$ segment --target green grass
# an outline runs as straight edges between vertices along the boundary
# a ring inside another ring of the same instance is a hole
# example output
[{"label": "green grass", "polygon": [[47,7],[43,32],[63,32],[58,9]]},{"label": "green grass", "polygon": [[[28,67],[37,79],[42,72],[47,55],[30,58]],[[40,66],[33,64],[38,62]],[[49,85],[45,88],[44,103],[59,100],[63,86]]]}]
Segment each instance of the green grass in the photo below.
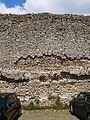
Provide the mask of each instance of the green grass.
[{"label": "green grass", "polygon": [[69,106],[67,104],[63,105],[56,105],[48,106],[44,106],[34,105],[32,102],[27,105],[22,105],[22,109],[27,110],[42,110],[49,109],[58,110],[62,110],[69,109]]},{"label": "green grass", "polygon": [[30,103],[26,105],[22,105],[22,109],[27,110],[43,110],[47,109],[60,110],[64,110],[69,108],[70,107],[66,104],[63,104],[61,101],[59,96],[53,96],[49,95],[48,98],[49,101],[53,101],[53,104],[49,106],[42,106],[41,107],[39,98],[35,97],[36,96],[30,98],[32,99],[30,100],[34,100],[30,102]]}]

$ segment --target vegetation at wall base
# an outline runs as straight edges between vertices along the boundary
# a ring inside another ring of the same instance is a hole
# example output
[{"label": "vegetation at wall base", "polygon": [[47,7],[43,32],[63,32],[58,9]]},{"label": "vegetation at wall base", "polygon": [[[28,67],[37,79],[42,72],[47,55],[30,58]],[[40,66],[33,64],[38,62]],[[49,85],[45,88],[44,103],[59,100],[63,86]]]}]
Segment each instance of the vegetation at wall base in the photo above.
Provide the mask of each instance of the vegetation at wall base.
[{"label": "vegetation at wall base", "polygon": [[31,97],[31,100],[29,104],[23,105],[22,104],[22,109],[27,110],[43,110],[47,109],[60,110],[64,110],[69,108],[70,107],[66,104],[63,104],[61,101],[60,97],[58,96],[54,96],[50,95],[49,94],[48,99],[51,103],[52,100],[53,104],[46,106],[42,106],[41,107],[39,98],[34,96],[35,97]]},{"label": "vegetation at wall base", "polygon": [[69,106],[66,104],[62,105],[58,105],[46,106],[34,105],[32,102],[27,105],[22,105],[22,109],[27,110],[44,110],[49,109],[58,110],[62,110],[69,109]]}]

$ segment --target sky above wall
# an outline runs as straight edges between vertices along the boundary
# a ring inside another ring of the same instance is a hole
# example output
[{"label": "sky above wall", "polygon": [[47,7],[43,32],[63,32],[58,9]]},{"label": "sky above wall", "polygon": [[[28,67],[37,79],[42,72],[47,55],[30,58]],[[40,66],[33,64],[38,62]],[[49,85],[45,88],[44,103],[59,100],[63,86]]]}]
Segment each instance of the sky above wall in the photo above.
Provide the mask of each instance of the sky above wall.
[{"label": "sky above wall", "polygon": [[0,13],[6,14],[4,13],[20,14],[35,13],[49,12],[50,13],[63,14],[67,13],[71,14],[90,15],[90,0],[0,0]]}]

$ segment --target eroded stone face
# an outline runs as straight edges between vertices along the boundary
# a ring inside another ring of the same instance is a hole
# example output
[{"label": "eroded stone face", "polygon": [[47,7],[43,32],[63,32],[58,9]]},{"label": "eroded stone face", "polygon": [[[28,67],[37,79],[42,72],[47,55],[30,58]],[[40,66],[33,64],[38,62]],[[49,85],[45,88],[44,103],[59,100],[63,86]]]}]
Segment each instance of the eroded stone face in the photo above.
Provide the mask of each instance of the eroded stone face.
[{"label": "eroded stone face", "polygon": [[27,101],[28,102],[31,96],[38,96],[43,101],[44,96],[46,98],[50,95],[58,95],[65,98],[69,99],[73,96],[81,91],[90,91],[90,34],[90,18],[89,16],[67,15],[54,15],[47,13],[49,14],[36,14],[30,15],[32,14],[24,15],[0,15],[0,91],[3,92],[9,91],[16,92],[20,98],[22,102],[22,103]]}]

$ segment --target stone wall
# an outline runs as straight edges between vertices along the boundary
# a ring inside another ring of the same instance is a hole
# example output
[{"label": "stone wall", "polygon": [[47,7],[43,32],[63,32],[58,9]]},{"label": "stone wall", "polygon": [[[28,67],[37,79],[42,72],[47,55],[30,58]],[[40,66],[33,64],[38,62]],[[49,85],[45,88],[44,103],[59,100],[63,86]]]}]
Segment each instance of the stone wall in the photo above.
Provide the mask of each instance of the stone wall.
[{"label": "stone wall", "polygon": [[16,92],[20,98],[23,104],[23,102],[25,102],[29,101],[31,96],[37,96],[41,98],[41,99],[45,99],[50,95],[58,95],[62,97],[66,97],[67,99],[71,99],[71,97],[75,95],[81,91],[90,91],[90,17],[88,16],[69,15],[67,14],[63,15],[59,15],[46,13],[41,13],[43,14],[36,14],[18,15],[14,15],[8,14],[10,15],[4,15],[0,14],[0,91],[3,92]]}]

